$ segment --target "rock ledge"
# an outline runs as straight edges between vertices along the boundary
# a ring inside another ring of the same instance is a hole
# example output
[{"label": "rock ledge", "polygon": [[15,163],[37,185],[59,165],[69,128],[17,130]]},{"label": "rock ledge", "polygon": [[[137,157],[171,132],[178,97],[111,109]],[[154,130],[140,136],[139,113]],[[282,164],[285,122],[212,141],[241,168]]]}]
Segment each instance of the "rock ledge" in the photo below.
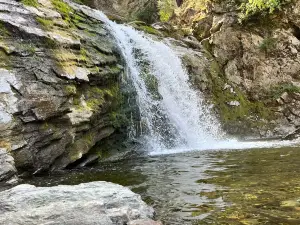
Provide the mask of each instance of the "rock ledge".
[{"label": "rock ledge", "polygon": [[1,192],[0,199],[0,224],[18,224],[27,225],[43,224],[86,225],[97,224],[97,225],[128,224],[139,224],[134,221],[147,221],[147,224],[160,224],[153,221],[154,211],[151,207],[147,206],[141,199],[139,195],[134,193],[127,188],[120,185],[102,181],[97,182],[85,183],[73,186],[62,185],[53,187],[36,187],[32,185],[25,184],[17,186],[9,190]]}]

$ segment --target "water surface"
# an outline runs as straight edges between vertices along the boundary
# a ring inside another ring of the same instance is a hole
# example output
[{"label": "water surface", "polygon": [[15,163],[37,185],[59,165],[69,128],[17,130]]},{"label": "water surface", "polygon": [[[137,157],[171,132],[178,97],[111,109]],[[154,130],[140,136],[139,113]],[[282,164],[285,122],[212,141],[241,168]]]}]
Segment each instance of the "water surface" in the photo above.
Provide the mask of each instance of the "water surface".
[{"label": "water surface", "polygon": [[105,164],[100,166],[82,170],[75,170],[56,175],[26,179],[23,181],[40,186],[51,186],[61,184],[78,184],[84,182],[103,180],[121,184],[130,188],[135,192],[141,194],[144,200],[156,209],[158,219],[162,220],[166,224],[300,224],[300,148],[263,149],[220,151],[197,151],[185,153],[147,157]]}]

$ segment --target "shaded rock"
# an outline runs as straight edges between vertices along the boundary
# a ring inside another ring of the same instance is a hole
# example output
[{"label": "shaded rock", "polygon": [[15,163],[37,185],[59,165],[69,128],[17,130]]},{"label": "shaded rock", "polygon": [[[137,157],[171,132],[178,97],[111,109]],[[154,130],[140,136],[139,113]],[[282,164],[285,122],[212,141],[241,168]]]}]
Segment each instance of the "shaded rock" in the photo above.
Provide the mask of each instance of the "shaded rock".
[{"label": "shaded rock", "polygon": [[[68,164],[80,159],[98,142],[114,133],[112,112],[120,112],[122,97],[120,83],[121,75],[124,71],[123,62],[115,47],[115,41],[109,34],[96,11],[85,6],[66,1],[60,0],[55,1],[39,0],[37,7],[27,6],[17,0],[0,0],[0,19],[1,25],[0,60],[0,81],[0,148],[5,147],[15,159],[16,168],[22,172],[29,171],[35,174],[56,168],[65,168]],[[68,9],[64,11],[58,4]]]},{"label": "shaded rock", "polygon": [[2,148],[0,148],[0,184],[4,182],[4,183],[9,184],[13,184],[17,183],[17,176],[16,178],[17,171],[14,164],[14,160],[12,156],[9,155],[9,153],[7,153],[6,149]]},{"label": "shaded rock", "polygon": [[282,138],[284,140],[291,140],[296,139],[300,137],[300,128],[297,129],[292,132],[291,132],[287,135]]},{"label": "shaded rock", "polygon": [[101,181],[97,182],[87,183],[74,186],[66,186],[62,185],[53,187],[36,187],[31,185],[23,184],[1,193],[0,198],[0,214],[1,212],[0,224],[30,225],[41,224],[59,224],[72,225],[76,224],[84,225],[97,224],[101,225],[126,224],[132,221],[141,219],[146,221],[151,219],[154,215],[154,210],[143,202],[140,196],[134,193],[127,188],[121,186],[116,184]]}]

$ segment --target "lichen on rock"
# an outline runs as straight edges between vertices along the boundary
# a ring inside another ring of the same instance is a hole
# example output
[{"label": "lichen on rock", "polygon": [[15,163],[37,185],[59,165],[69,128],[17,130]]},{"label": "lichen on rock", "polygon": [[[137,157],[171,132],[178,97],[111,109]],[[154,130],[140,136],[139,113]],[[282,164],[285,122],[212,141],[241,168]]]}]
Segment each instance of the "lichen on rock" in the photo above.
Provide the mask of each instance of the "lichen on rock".
[{"label": "lichen on rock", "polygon": [[[120,110],[122,98],[121,76],[124,72],[120,55],[116,50],[114,40],[110,35],[102,21],[92,16],[93,10],[77,4],[61,0],[25,0],[20,2],[16,1],[0,1],[0,26],[1,32],[0,43],[0,74],[0,92],[1,98],[0,102],[1,128],[0,143],[8,143],[11,149],[10,153],[14,158],[16,166],[19,171],[30,171],[35,174],[50,170],[64,168],[84,156],[99,141],[110,136],[119,128],[115,129],[110,114],[116,111],[125,112]],[[127,125],[122,125],[125,133]],[[126,111],[130,115],[130,108]]]}]

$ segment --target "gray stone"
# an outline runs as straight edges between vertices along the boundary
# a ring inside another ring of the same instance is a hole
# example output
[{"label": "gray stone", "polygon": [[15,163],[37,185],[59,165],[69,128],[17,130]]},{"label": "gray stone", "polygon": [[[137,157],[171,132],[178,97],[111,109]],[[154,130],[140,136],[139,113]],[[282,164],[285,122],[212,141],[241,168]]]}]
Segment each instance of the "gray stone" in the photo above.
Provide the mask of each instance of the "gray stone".
[{"label": "gray stone", "polygon": [[128,223],[127,225],[162,225],[162,224],[161,222],[147,219],[142,219],[144,220],[135,220]]},{"label": "gray stone", "polygon": [[11,156],[7,153],[7,149],[3,148],[0,148],[0,183],[2,182],[6,182],[7,184],[11,184],[17,182],[17,176],[16,178],[17,171],[15,167],[14,160],[12,156]]},{"label": "gray stone", "polygon": [[[63,225],[121,225],[129,223],[136,220],[142,220],[149,221],[154,215],[154,210],[143,202],[138,194],[134,193],[127,188],[119,185],[102,181],[70,186],[63,185],[52,187],[36,187],[32,185],[24,184],[5,191],[1,192],[0,197],[0,224],[29,225],[48,224]],[[156,223],[149,223],[154,225]]]},{"label": "gray stone", "polygon": [[228,105],[233,106],[240,106],[240,102],[236,101],[231,101],[227,103]]}]

